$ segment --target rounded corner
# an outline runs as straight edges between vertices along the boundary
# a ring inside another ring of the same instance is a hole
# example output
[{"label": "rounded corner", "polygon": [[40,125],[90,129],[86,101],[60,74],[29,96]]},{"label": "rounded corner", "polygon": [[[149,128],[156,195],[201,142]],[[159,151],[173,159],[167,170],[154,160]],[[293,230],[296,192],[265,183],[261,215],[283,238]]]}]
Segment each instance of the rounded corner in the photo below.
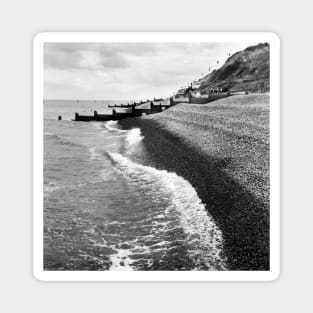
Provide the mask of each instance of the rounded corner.
[{"label": "rounded corner", "polygon": [[268,280],[269,281],[273,282],[278,280],[280,278],[281,272],[279,268],[278,269],[271,271],[270,272],[270,276]]},{"label": "rounded corner", "polygon": [[42,43],[44,40],[44,38],[46,34],[46,32],[37,32],[39,33],[35,33],[33,36],[33,43],[34,45],[38,43]]},{"label": "rounded corner", "polygon": [[269,40],[270,38],[270,43],[274,43],[278,45],[279,46],[280,46],[281,38],[280,40],[280,35],[278,33],[274,32],[268,32]]},{"label": "rounded corner", "polygon": [[42,282],[46,280],[43,278],[42,271],[36,270],[38,269],[33,268],[32,275],[34,280],[35,279],[38,282]]}]

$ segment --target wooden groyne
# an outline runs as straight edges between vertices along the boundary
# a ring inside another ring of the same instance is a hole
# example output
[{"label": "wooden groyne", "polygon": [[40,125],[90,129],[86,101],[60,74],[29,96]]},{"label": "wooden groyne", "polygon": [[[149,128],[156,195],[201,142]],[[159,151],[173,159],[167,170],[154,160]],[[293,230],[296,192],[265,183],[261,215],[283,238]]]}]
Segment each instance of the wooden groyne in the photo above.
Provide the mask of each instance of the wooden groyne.
[{"label": "wooden groyne", "polygon": [[[135,106],[135,107],[146,103],[151,101],[148,100],[147,101],[143,101],[130,103],[126,104],[111,104],[107,106],[110,108],[130,108]],[[158,101],[156,100],[155,100],[153,101]]]},{"label": "wooden groyne", "polygon": [[[200,97],[193,97],[190,93],[187,97],[181,98],[171,97],[168,104],[164,103],[166,101],[162,99],[153,98],[159,103],[155,103],[152,101],[147,100],[147,101],[134,102],[130,104],[112,104],[108,105],[109,108],[113,108],[111,114],[100,114],[95,110],[93,115],[80,115],[79,113],[75,113],[74,121],[101,121],[120,120],[124,118],[133,117],[139,117],[145,115],[159,113],[179,103],[186,103],[203,104],[207,103],[226,97],[230,96],[230,92],[220,92],[218,93],[210,93],[209,95]],[[115,108],[121,108],[128,110],[125,112],[117,112]],[[163,102],[159,101],[162,100]]]},{"label": "wooden groyne", "polygon": [[[149,103],[142,101],[138,103],[129,104],[123,105],[109,105],[110,108],[114,108],[112,111],[112,114],[100,114],[95,110],[93,115],[81,115],[76,112],[74,121],[86,121],[84,122],[93,121],[101,121],[120,120],[124,118],[133,117],[138,117],[144,115],[157,113],[161,112],[166,109],[175,104],[171,99],[169,104],[162,104],[161,102],[158,104],[154,104],[152,101]],[[122,108],[131,109],[127,112],[118,112],[114,109],[116,108]],[[149,105],[149,107],[137,108],[139,106],[144,104]]]}]

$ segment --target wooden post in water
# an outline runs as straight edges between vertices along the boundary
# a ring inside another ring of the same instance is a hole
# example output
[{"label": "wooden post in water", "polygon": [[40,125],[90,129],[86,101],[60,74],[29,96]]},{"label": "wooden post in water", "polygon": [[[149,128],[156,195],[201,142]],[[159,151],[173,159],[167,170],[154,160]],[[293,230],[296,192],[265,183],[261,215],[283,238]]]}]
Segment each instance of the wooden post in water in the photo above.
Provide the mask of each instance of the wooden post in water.
[{"label": "wooden post in water", "polygon": [[153,113],[154,107],[154,105],[152,101],[150,103],[150,113]]}]

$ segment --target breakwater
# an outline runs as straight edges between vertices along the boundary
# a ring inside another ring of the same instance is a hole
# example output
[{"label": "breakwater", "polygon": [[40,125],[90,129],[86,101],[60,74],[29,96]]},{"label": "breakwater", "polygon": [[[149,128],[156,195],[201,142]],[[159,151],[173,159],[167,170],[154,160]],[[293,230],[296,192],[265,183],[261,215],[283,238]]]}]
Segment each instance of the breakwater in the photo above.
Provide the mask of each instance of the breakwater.
[{"label": "breakwater", "polygon": [[[112,120],[115,121],[131,117],[138,117],[151,114],[159,113],[177,104],[182,103],[200,104],[204,104],[218,100],[230,96],[231,94],[227,92],[219,92],[221,93],[210,94],[204,97],[194,97],[190,96],[185,98],[180,98],[172,97],[167,100],[154,98],[154,102],[149,100],[145,101],[136,102],[129,104],[114,104],[107,106],[112,109],[112,114],[100,114],[95,110],[93,115],[82,115],[76,112],[75,115],[74,121],[108,121]],[[118,108],[126,110],[127,111],[119,112],[117,111]]]},{"label": "breakwater", "polygon": [[[166,109],[176,104],[170,98],[169,103],[160,102],[155,104],[153,101],[147,102],[142,102],[130,104],[122,105],[113,104],[115,105],[109,105],[110,108],[114,108],[111,114],[100,114],[95,110],[93,115],[80,115],[79,113],[75,112],[75,121],[101,121],[120,120],[124,118],[133,117],[138,117],[144,115],[152,114],[161,112]],[[126,112],[120,112],[116,111],[116,108],[121,108],[126,109]]]}]

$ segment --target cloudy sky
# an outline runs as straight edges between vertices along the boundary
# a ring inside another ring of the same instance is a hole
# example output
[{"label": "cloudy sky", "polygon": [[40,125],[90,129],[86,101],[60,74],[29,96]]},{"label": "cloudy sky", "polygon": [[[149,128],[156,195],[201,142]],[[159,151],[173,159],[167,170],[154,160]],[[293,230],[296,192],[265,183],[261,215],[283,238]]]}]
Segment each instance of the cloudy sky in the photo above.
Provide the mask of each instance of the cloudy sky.
[{"label": "cloudy sky", "polygon": [[209,66],[212,70],[223,64],[228,57],[228,53],[232,54],[256,43],[46,43],[44,49],[44,99],[96,99],[119,100],[137,100],[156,97],[163,97],[168,96],[178,89],[208,73]]}]

